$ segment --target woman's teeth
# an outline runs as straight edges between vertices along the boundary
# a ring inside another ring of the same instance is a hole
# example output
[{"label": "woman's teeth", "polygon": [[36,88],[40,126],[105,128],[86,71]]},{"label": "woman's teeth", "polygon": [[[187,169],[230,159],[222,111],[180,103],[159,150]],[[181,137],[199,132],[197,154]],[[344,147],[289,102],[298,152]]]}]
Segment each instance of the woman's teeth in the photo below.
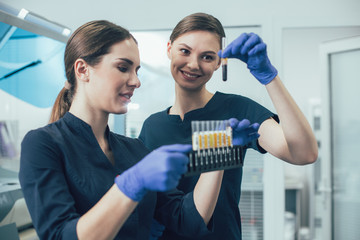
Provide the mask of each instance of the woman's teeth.
[{"label": "woman's teeth", "polygon": [[194,75],[184,72],[183,73],[184,75],[188,77],[195,78],[199,76],[200,75]]}]

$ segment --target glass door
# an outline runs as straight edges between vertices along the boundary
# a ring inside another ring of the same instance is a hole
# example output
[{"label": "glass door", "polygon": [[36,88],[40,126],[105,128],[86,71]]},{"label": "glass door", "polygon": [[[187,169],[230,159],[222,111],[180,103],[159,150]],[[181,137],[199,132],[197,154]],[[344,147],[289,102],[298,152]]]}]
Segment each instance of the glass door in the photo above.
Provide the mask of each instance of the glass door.
[{"label": "glass door", "polygon": [[325,73],[323,98],[324,102],[323,107],[324,119],[323,130],[322,161],[321,161],[323,176],[320,189],[323,197],[322,206],[316,206],[322,210],[322,234],[316,239],[351,240],[359,239],[360,231],[359,225],[360,219],[360,158],[356,151],[360,146],[360,96],[359,92],[360,88],[360,77],[359,73],[360,65],[360,36],[351,38],[328,42],[321,47],[324,66],[322,70]]}]

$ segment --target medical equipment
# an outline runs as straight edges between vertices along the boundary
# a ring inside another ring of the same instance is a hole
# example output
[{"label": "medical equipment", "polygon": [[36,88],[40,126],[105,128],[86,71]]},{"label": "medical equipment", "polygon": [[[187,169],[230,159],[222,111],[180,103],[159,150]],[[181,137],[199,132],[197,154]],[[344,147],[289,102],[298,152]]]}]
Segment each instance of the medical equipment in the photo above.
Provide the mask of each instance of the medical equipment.
[{"label": "medical equipment", "polygon": [[[223,81],[226,81],[227,79],[227,58],[223,58],[221,59],[222,69],[222,77]],[[225,49],[226,45],[226,39],[224,36],[222,39],[222,52]]]},{"label": "medical equipment", "polygon": [[241,146],[233,146],[232,141],[232,129],[228,120],[214,120],[210,121],[191,121],[192,129],[192,143],[193,151],[189,153],[189,159],[188,170],[185,174],[185,176],[190,176],[210,171],[228,169],[243,166],[243,150]]}]

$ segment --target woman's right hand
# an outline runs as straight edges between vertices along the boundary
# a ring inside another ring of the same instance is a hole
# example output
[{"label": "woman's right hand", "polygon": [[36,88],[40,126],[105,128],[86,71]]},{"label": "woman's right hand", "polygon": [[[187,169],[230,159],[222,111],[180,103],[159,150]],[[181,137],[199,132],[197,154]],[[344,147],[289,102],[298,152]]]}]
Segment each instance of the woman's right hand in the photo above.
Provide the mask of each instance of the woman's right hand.
[{"label": "woman's right hand", "polygon": [[139,202],[148,191],[161,191],[161,192],[173,189],[177,186],[181,177],[187,170],[187,165],[189,161],[186,153],[191,151],[192,147],[191,145],[176,144],[159,147],[147,155],[138,163],[115,178],[115,182],[120,190],[128,197],[135,201]]}]

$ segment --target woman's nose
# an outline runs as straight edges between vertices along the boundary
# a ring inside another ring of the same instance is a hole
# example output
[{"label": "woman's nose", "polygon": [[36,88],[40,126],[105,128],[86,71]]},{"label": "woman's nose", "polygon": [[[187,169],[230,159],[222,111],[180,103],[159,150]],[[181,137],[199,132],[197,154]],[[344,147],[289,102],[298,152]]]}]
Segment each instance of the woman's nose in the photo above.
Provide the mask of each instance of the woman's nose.
[{"label": "woman's nose", "polygon": [[133,74],[129,80],[128,83],[128,85],[132,87],[138,88],[142,85],[141,84],[137,74]]},{"label": "woman's nose", "polygon": [[187,64],[190,70],[198,70],[199,68],[198,58],[196,56],[192,56],[188,59],[188,63]]}]

